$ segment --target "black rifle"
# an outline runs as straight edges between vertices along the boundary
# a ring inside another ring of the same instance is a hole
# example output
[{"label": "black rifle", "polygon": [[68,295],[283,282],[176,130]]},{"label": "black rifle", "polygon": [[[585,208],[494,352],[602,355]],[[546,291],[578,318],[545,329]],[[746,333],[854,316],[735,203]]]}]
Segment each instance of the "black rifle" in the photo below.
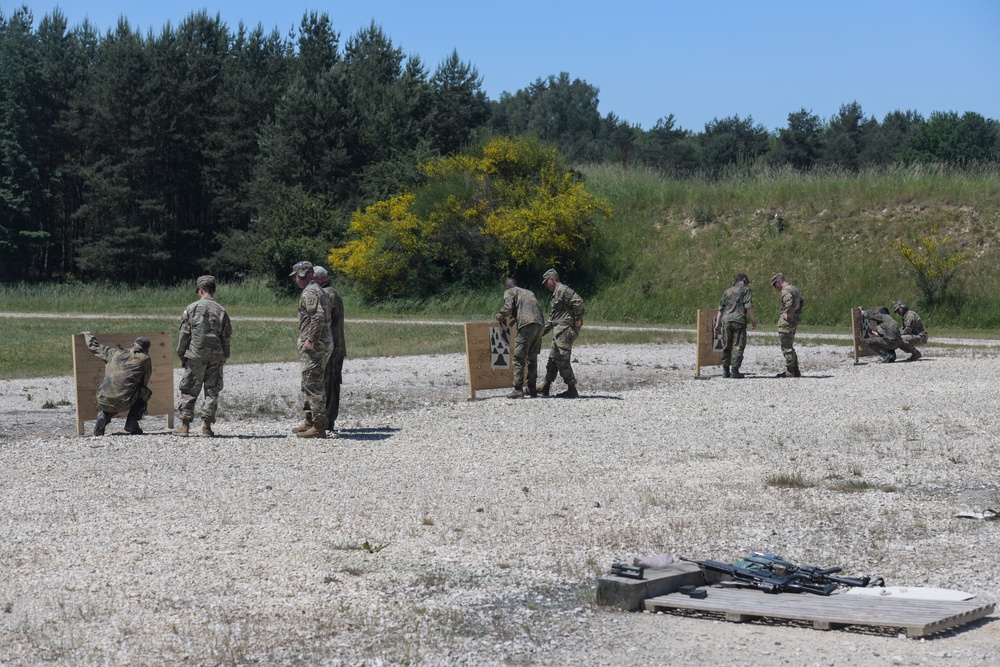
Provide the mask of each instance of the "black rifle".
[{"label": "black rifle", "polygon": [[[773,554],[766,554],[753,551],[750,556],[736,564],[751,569],[764,568],[779,575],[792,574],[798,574],[812,582],[822,584],[833,583],[849,587],[867,587],[872,583],[870,577],[849,577],[836,575],[843,570],[839,567],[821,568],[813,566],[799,566]],[[884,580],[880,578],[875,582],[875,586],[884,586]]]},{"label": "black rifle", "polygon": [[681,560],[697,564],[704,571],[711,571],[729,575],[736,582],[754,587],[768,593],[790,592],[801,593],[806,592],[814,594],[827,596],[837,589],[838,585],[832,582],[824,583],[810,580],[807,575],[798,573],[779,575],[768,569],[751,569],[712,560],[698,560],[681,557]]}]

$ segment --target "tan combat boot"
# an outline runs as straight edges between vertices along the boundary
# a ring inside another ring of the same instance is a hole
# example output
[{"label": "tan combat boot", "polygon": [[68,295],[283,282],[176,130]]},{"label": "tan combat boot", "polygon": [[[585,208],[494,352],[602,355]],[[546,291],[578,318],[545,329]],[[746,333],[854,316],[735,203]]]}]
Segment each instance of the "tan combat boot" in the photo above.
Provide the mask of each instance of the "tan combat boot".
[{"label": "tan combat boot", "polygon": [[922,354],[918,350],[914,349],[914,350],[907,360],[908,361],[915,361],[921,358]]},{"label": "tan combat boot", "polygon": [[202,435],[208,437],[214,437],[215,434],[211,427],[211,422],[208,420],[204,420],[202,428]]},{"label": "tan combat boot", "polygon": [[522,389],[515,389],[507,395],[507,398],[512,399],[518,399],[523,398],[524,395]]},{"label": "tan combat boot", "polygon": [[172,435],[177,436],[187,437],[189,434],[190,420],[184,420],[172,431]]},{"label": "tan combat boot", "polygon": [[305,420],[303,424],[292,429],[292,432],[298,434],[309,430],[313,428],[313,420],[311,412],[305,412]]},{"label": "tan combat boot", "polygon": [[326,438],[326,420],[322,418],[314,420],[311,428],[307,430],[296,433],[297,437],[304,438]]}]

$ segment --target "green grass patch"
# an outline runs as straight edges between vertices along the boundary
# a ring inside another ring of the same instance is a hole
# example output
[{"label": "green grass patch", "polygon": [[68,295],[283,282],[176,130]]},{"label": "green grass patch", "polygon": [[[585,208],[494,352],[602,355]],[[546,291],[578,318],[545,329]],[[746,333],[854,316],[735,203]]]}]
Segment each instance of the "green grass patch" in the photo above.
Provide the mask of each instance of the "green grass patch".
[{"label": "green grass patch", "polygon": [[796,472],[794,473],[777,473],[768,475],[765,481],[766,485],[779,488],[790,488],[801,489],[814,487],[816,484],[806,479],[801,473]]}]

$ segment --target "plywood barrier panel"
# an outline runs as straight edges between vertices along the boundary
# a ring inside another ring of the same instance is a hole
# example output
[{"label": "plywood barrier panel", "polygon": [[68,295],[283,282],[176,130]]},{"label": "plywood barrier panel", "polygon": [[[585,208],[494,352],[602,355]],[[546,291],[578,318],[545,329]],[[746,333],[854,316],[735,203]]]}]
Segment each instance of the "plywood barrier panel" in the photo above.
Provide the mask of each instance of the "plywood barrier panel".
[{"label": "plywood barrier panel", "polygon": [[860,357],[876,355],[876,352],[869,347],[863,340],[865,336],[870,336],[870,329],[867,324],[861,313],[861,308],[855,306],[851,311],[853,347],[855,363],[857,363]]},{"label": "plywood barrier panel", "polygon": [[[144,336],[151,341],[149,352],[152,364],[152,370],[149,387],[152,392],[146,415],[167,415],[167,428],[172,428],[174,415],[173,362],[174,351],[171,332],[131,332],[133,333],[95,334],[97,341],[109,347],[129,348],[137,337]],[[90,351],[82,334],[74,334],[71,342],[73,351],[77,433],[81,436],[85,434],[84,421],[96,419],[99,410],[96,400],[97,390],[104,376],[105,362]]]},{"label": "plywood barrier panel", "polygon": [[469,398],[474,400],[476,391],[511,387],[513,380],[512,355],[516,333],[516,325],[508,330],[495,322],[487,323],[468,323],[464,324],[469,384]]},{"label": "plywood barrier panel", "polygon": [[696,376],[700,376],[700,370],[702,366],[720,366],[722,361],[722,339],[721,332],[717,335],[714,331],[714,321],[717,310],[709,310],[699,309],[697,313],[696,364]]}]

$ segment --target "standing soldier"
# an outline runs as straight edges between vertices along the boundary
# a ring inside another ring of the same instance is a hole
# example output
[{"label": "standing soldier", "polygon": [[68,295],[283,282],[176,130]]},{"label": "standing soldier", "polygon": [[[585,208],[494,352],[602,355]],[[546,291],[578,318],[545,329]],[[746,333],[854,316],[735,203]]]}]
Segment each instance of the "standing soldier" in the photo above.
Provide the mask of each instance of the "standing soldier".
[{"label": "standing soldier", "polygon": [[534,399],[537,395],[537,358],[540,353],[544,316],[535,296],[531,291],[519,287],[515,279],[507,278],[505,282],[504,305],[494,316],[502,325],[511,320],[517,324],[517,331],[513,356],[514,388],[507,398],[516,399],[523,398],[523,387],[525,383],[525,366],[527,366],[527,386],[530,397]]},{"label": "standing soldier", "polygon": [[909,309],[905,303],[898,301],[893,305],[893,310],[902,317],[901,340],[900,349],[910,354],[907,361],[915,361],[921,358],[921,353],[915,348],[916,344],[926,344],[928,339],[928,333],[919,315],[915,312]]},{"label": "standing soldier", "polygon": [[724,377],[739,379],[745,377],[740,371],[745,349],[747,332],[746,328],[747,316],[749,316],[752,328],[756,330],[757,324],[754,314],[749,277],[741,273],[736,278],[734,285],[726,290],[722,296],[716,316],[714,329],[716,334],[723,332],[722,368]]},{"label": "standing soldier", "polygon": [[314,267],[314,274],[319,285],[330,298],[331,326],[331,332],[333,340],[333,353],[327,365],[324,386],[326,394],[327,418],[327,434],[334,435],[334,424],[339,415],[339,410],[343,363],[346,357],[345,321],[345,312],[342,298],[329,281],[328,271],[322,267]]},{"label": "standing soldier", "polygon": [[781,307],[778,325],[778,333],[781,349],[786,365],[786,370],[775,377],[801,377],[797,356],[793,345],[797,327],[801,319],[801,314],[804,302],[797,287],[788,283],[782,273],[776,273],[771,280],[772,287],[780,292]]},{"label": "standing soldier", "polygon": [[540,389],[541,395],[548,396],[551,383],[555,380],[557,373],[561,375],[568,389],[556,395],[563,398],[578,398],[578,394],[575,377],[571,363],[572,346],[581,329],[584,312],[584,302],[576,292],[561,282],[559,275],[555,269],[549,269],[543,275],[543,285],[552,292],[550,304],[550,320],[545,324],[543,335],[553,330],[553,342],[547,362],[545,379]]},{"label": "standing soldier", "polygon": [[326,434],[327,418],[326,397],[324,385],[326,369],[333,350],[333,342],[328,295],[320,288],[315,279],[313,265],[307,261],[301,261],[294,265],[291,274],[298,288],[302,290],[298,307],[299,323],[298,349],[300,354],[301,378],[301,388],[304,395],[305,422],[291,430],[300,438],[324,438]]},{"label": "standing soldier", "polygon": [[177,436],[188,436],[198,395],[204,390],[204,398],[201,414],[203,420],[202,435],[211,437],[215,435],[211,425],[216,421],[219,395],[224,386],[223,375],[224,366],[230,355],[231,322],[226,310],[213,298],[217,288],[215,276],[205,275],[198,278],[195,289],[200,299],[185,308],[180,323],[177,349],[184,371],[179,387],[181,397],[176,411],[181,422],[172,433]]},{"label": "standing soldier", "polygon": [[100,409],[93,432],[94,436],[103,436],[107,425],[117,413],[128,410],[125,426],[125,431],[130,434],[139,435],[143,434],[139,422],[144,414],[152,393],[148,386],[152,370],[152,364],[148,351],[152,342],[144,337],[137,337],[129,349],[113,348],[100,344],[89,330],[82,333],[91,352],[105,362],[105,373],[97,394],[97,402]]}]

